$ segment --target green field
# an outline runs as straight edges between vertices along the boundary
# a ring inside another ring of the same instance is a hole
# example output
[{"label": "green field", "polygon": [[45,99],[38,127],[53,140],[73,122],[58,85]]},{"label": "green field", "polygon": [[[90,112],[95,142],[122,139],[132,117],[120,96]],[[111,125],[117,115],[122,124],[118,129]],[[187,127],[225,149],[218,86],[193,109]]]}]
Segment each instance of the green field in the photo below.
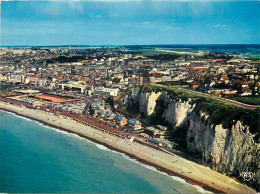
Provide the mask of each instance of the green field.
[{"label": "green field", "polygon": [[201,98],[201,96],[199,95],[194,94],[186,92],[184,92],[180,90],[171,88],[163,87],[155,85],[142,85],[138,86],[144,91],[149,92],[159,92],[163,91],[167,92],[170,97],[174,98],[178,98],[184,100],[182,101],[187,101],[189,97],[190,98],[194,99]]},{"label": "green field", "polygon": [[234,97],[233,99],[237,101],[252,105],[260,105],[260,97],[258,96],[254,96],[256,97]]},{"label": "green field", "polygon": [[255,61],[260,61],[260,55],[247,55],[246,54],[245,59]]},{"label": "green field", "polygon": [[159,51],[155,49],[144,49],[140,50],[144,56],[158,55],[161,54],[169,54],[167,52],[163,51]]},{"label": "green field", "polygon": [[169,86],[174,85],[188,85],[185,83],[172,81],[168,81],[170,82],[161,82],[157,84],[167,85],[165,86],[171,85]]},{"label": "green field", "polygon": [[8,89],[14,87],[10,85],[0,85],[0,90],[3,90]]}]

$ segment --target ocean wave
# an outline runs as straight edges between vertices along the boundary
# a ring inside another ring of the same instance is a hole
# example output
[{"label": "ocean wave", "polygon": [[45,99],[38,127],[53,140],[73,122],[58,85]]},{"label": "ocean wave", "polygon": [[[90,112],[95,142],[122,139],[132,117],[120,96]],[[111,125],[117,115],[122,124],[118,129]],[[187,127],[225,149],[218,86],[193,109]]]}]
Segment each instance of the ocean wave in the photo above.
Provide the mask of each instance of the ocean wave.
[{"label": "ocean wave", "polygon": [[109,151],[107,150],[111,150],[110,149],[100,144],[96,144],[96,147],[102,150]]},{"label": "ocean wave", "polygon": [[103,145],[96,143],[95,142],[96,147],[100,149],[105,151],[109,151],[119,155],[121,155],[125,156],[125,154],[115,151]]},{"label": "ocean wave", "polygon": [[[196,185],[192,185],[193,187],[195,187],[199,193],[200,192],[200,193],[213,193],[213,192],[208,191],[199,186]],[[191,184],[190,184],[191,185]]]},{"label": "ocean wave", "polygon": [[198,192],[203,193],[213,193],[211,192],[206,190],[199,186],[188,183],[183,179],[179,177],[175,176],[170,176],[173,180],[181,182],[189,185],[197,189]]},{"label": "ocean wave", "polygon": [[124,154],[122,154],[124,158],[133,162],[137,164],[150,170],[155,171],[162,174],[172,178],[174,180],[182,183],[187,184],[197,189],[198,192],[203,193],[212,193],[212,192],[205,190],[201,187],[196,185],[191,184],[185,181],[186,180],[176,176],[171,176],[166,173],[160,171],[155,168],[156,167],[150,166],[148,165],[138,161],[135,159],[131,158],[128,156]]},{"label": "ocean wave", "polygon": [[39,126],[50,129],[58,133],[59,133],[71,136],[77,138],[78,138],[82,140],[86,140],[84,141],[95,143],[85,138],[81,137],[78,135],[73,133],[67,132],[63,130],[50,126],[47,124],[45,124],[39,121],[28,118],[24,116],[18,115],[15,113],[7,111],[1,110],[0,111],[2,112],[10,114],[17,117],[28,121],[37,123]]},{"label": "ocean wave", "polygon": [[38,122],[34,120],[33,120],[21,115],[19,115],[15,113],[3,110],[0,110],[0,111],[5,113],[10,114],[19,118],[29,121],[33,121]]},{"label": "ocean wave", "polygon": [[40,125],[50,129],[58,133],[60,133],[71,137],[86,141],[87,142],[88,142],[95,143],[91,141],[78,135],[77,134],[68,132],[57,128],[53,127],[40,123]]},{"label": "ocean wave", "polygon": [[195,185],[189,183],[185,181],[186,180],[176,176],[171,176],[166,173],[162,172],[158,170],[154,167],[143,163],[122,153],[115,151],[110,149],[105,146],[96,143],[96,147],[97,147],[102,150],[106,151],[110,151],[120,155],[125,159],[126,159],[148,169],[172,178],[175,181],[177,181],[191,186],[195,188],[198,192],[203,193],[213,193],[203,189],[202,187]]},{"label": "ocean wave", "polygon": [[0,109],[0,112],[6,113],[14,115],[17,115],[15,113],[7,111]]},{"label": "ocean wave", "polygon": [[122,157],[135,163],[150,170],[155,171],[159,173],[163,174],[170,177],[174,180],[179,182],[187,184],[197,189],[198,192],[203,193],[212,193],[208,191],[207,191],[200,187],[186,182],[185,180],[179,177],[175,176],[170,176],[167,174],[156,169],[155,167],[147,165],[132,158],[122,153],[112,150],[105,146],[91,141],[76,134],[67,132],[54,127],[49,126],[38,121],[33,120],[16,114],[11,112],[3,111],[5,110],[0,110],[1,112],[8,113],[20,118],[30,121],[36,122],[41,126],[50,129],[59,133],[71,136],[85,141],[90,142],[96,145],[96,147],[100,149],[105,151],[109,151],[122,156]]},{"label": "ocean wave", "polygon": [[159,171],[154,167],[143,163],[138,161],[139,160],[137,160],[126,155],[123,155],[123,157],[129,160],[130,160],[135,163],[150,170],[162,173],[166,175],[168,174]]}]

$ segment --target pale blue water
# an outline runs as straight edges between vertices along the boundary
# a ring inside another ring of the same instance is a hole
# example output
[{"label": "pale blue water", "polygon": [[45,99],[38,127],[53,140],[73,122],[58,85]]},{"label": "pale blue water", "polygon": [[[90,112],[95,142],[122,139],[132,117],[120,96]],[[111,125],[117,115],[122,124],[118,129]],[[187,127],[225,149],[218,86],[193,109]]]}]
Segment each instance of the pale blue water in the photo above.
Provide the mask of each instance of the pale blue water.
[{"label": "pale blue water", "polygon": [[130,159],[122,154],[109,150],[104,147],[74,135],[63,132],[62,133],[49,127],[44,126],[38,122],[16,116],[13,114],[0,111],[0,192],[49,192],[47,193],[76,192],[107,193],[193,193],[198,192],[198,189],[186,183],[180,179],[171,177],[148,168],[141,164]]}]

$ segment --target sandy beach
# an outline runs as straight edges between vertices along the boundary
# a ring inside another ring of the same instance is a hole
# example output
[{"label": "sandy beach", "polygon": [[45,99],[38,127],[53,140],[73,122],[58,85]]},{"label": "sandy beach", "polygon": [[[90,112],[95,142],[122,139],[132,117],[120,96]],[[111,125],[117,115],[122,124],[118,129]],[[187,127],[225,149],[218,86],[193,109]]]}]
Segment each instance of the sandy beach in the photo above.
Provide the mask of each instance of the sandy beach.
[{"label": "sandy beach", "polygon": [[39,110],[30,109],[23,106],[19,106],[0,101],[0,109],[7,111],[13,112],[19,115],[27,117],[38,121],[56,128],[80,135],[80,136],[106,146],[111,149],[118,151],[138,160],[139,161],[155,167],[159,170],[165,172],[170,175],[178,176],[184,179],[188,182],[192,184],[198,185],[207,190],[215,192],[230,193],[255,193],[257,192],[245,185],[241,184],[226,176],[195,163],[175,155],[173,156],[163,152],[135,142],[131,142],[127,140],[116,137],[80,123],[63,116],[59,116],[47,113],[43,111]]}]

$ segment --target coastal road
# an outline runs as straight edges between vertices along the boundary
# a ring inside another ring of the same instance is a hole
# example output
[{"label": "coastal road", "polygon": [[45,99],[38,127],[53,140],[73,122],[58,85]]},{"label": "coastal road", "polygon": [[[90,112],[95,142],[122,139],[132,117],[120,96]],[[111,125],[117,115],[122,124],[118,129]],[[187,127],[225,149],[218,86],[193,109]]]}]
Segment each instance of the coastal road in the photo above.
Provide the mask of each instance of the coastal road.
[{"label": "coastal road", "polygon": [[[243,108],[253,110],[257,110],[255,109],[260,108],[260,106],[258,105],[251,105],[240,102],[233,100],[220,97],[214,96],[212,96],[209,94],[196,91],[190,90],[180,86],[169,86],[169,88],[170,88],[178,90],[185,92],[194,94],[200,96],[210,98],[216,100],[233,105]],[[166,87],[166,86],[159,84],[154,84],[161,87]]]}]

